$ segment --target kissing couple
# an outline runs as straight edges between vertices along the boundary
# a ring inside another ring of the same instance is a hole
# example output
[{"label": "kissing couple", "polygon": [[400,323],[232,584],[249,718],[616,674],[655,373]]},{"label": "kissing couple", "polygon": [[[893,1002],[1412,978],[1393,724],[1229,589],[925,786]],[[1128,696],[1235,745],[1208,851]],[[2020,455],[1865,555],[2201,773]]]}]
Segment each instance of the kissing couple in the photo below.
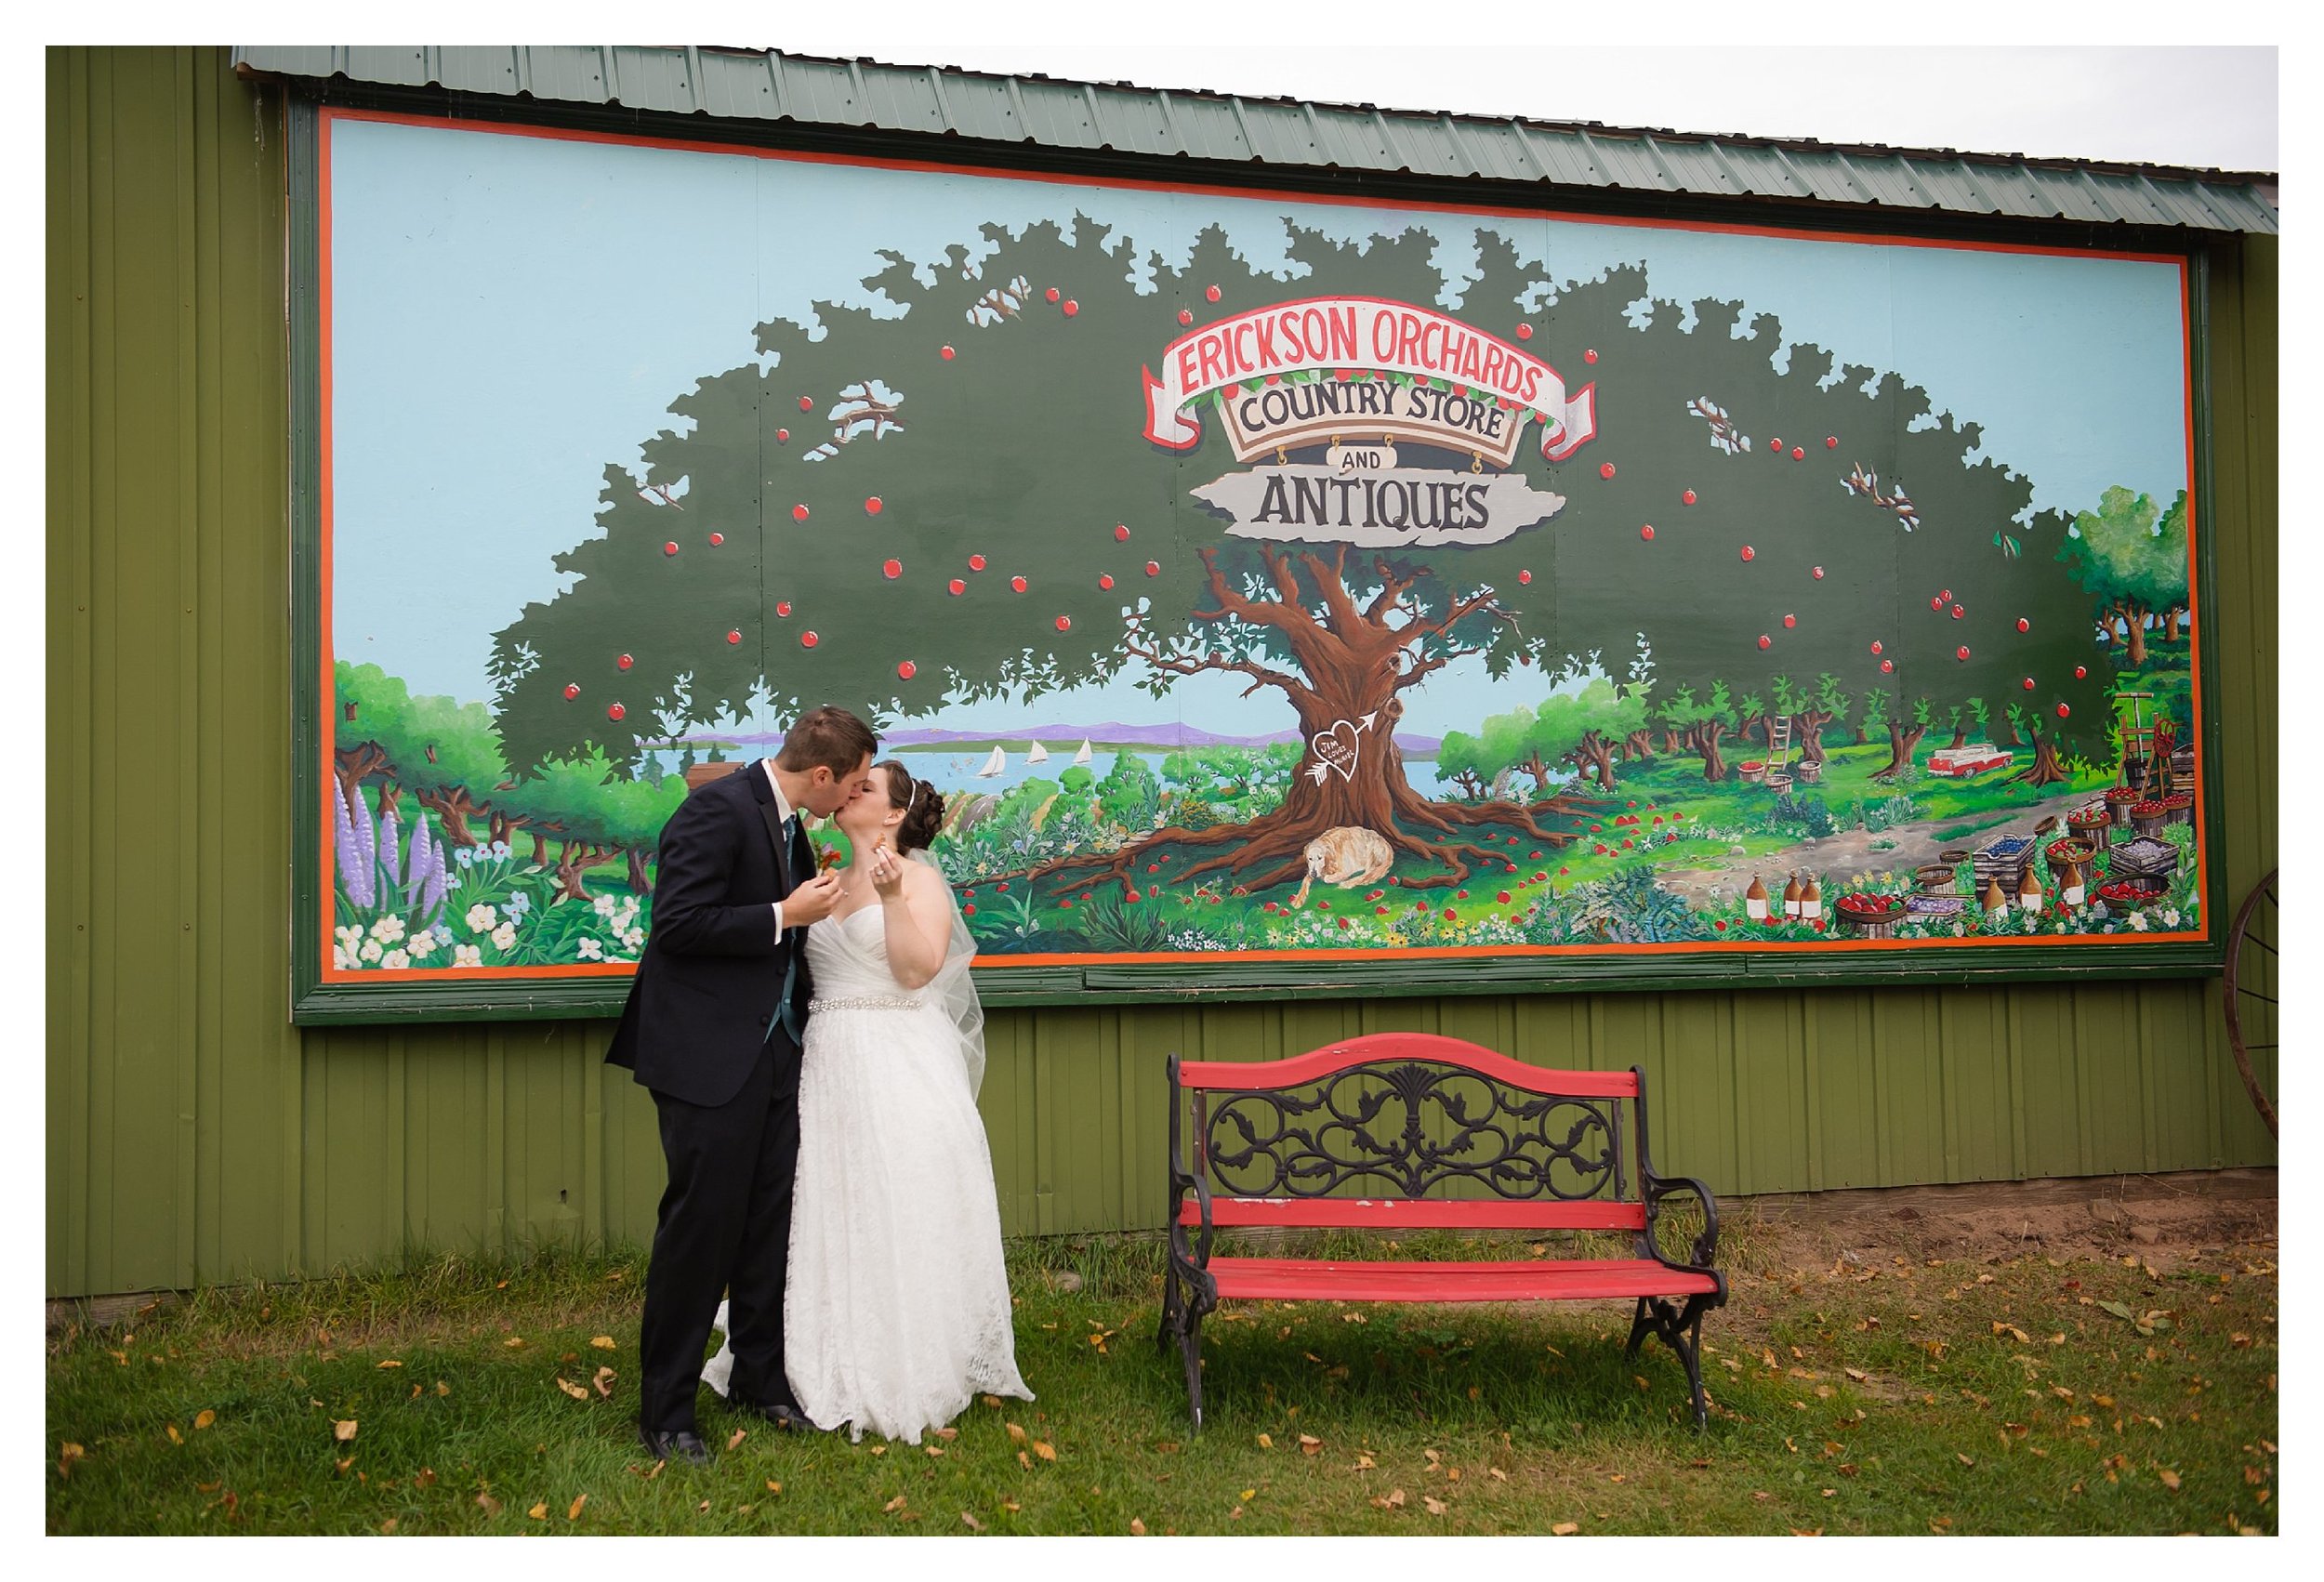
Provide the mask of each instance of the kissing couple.
[{"label": "kissing couple", "polygon": [[[984,1064],[983,1014],[968,972],[974,947],[951,889],[926,851],[943,823],[944,798],[892,760],[874,764],[875,734],[861,718],[828,705],[800,715],[775,755],[693,789],[660,833],[650,932],[608,1058],[653,1093],[667,1169],[649,1264],[640,1341],[640,1439],[655,1458],[708,1461],[695,1415],[698,1384],[707,1382],[736,1412],[784,1429],[853,1429],[916,1443],[984,1392],[1034,1399],[1018,1374],[989,1149],[974,1100]],[[821,874],[802,818],[834,818],[852,851],[844,868]],[[705,1365],[712,1329],[725,1330],[725,1346]]]}]

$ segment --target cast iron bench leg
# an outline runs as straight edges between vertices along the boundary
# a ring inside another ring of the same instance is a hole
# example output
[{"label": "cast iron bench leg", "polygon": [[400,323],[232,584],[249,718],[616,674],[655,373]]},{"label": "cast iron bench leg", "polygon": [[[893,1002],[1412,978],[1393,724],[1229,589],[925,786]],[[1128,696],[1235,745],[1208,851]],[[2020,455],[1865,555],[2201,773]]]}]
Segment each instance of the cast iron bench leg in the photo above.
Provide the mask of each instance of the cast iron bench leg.
[{"label": "cast iron bench leg", "polygon": [[1182,1314],[1180,1331],[1180,1340],[1186,1378],[1190,1413],[1195,1432],[1199,1433],[1202,1426],[1202,1389],[1199,1330],[1200,1315],[1189,1310]]},{"label": "cast iron bench leg", "polygon": [[1156,1338],[1157,1351],[1166,1355],[1184,1311],[1176,1268],[1166,1259],[1165,1284]]},{"label": "cast iron bench leg", "polygon": [[1639,1297],[1625,1356],[1635,1357],[1644,1336],[1650,1332],[1659,1337],[1682,1363],[1689,1381],[1695,1427],[1698,1432],[1707,1425],[1707,1402],[1700,1368],[1700,1325],[1708,1304],[1702,1294],[1690,1297],[1683,1312],[1665,1299]]}]

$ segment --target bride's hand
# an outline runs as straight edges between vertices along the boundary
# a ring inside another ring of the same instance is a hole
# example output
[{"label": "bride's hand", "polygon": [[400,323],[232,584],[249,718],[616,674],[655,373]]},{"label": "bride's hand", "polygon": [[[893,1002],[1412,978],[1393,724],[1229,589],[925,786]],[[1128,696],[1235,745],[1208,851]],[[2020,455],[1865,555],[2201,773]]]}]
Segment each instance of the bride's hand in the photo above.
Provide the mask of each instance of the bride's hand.
[{"label": "bride's hand", "polygon": [[904,881],[904,862],[883,844],[874,849],[869,865],[870,877],[876,891],[884,902],[902,896]]}]

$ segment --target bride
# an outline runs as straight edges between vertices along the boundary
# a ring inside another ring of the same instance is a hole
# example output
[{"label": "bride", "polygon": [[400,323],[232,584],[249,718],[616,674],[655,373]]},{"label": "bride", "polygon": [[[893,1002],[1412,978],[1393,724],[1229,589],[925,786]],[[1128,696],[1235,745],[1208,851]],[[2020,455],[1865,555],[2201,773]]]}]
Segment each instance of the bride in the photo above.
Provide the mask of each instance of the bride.
[{"label": "bride", "polygon": [[[984,1062],[983,1015],[968,972],[973,946],[950,888],[925,851],[943,822],[944,798],[892,760],[873,766],[867,788],[834,815],[852,850],[838,907],[807,934],[816,995],[809,1007],[799,1098],[800,1132],[785,1299],[785,1367],[802,1413],[821,1430],[841,1425],[918,1444],[923,1431],[951,1422],[979,1392],[1034,1399],[1018,1373],[989,1150],[975,1099]],[[704,1380],[724,1396],[733,1356],[724,1344],[704,1369]]]}]

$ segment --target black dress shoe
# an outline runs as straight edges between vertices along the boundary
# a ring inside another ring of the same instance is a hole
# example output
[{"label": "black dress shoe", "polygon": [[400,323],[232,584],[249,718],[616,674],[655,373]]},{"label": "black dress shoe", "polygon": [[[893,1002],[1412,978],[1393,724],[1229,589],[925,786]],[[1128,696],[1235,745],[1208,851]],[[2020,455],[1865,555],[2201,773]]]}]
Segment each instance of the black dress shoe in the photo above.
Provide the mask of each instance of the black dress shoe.
[{"label": "black dress shoe", "polygon": [[658,1430],[641,1429],[640,1438],[647,1451],[657,1460],[681,1460],[693,1465],[707,1465],[711,1459],[711,1453],[696,1432],[690,1430]]},{"label": "black dress shoe", "polygon": [[780,1430],[802,1431],[818,1431],[812,1420],[795,1404],[752,1401],[740,1397],[730,1397],[728,1405],[737,1412],[759,1418]]}]

